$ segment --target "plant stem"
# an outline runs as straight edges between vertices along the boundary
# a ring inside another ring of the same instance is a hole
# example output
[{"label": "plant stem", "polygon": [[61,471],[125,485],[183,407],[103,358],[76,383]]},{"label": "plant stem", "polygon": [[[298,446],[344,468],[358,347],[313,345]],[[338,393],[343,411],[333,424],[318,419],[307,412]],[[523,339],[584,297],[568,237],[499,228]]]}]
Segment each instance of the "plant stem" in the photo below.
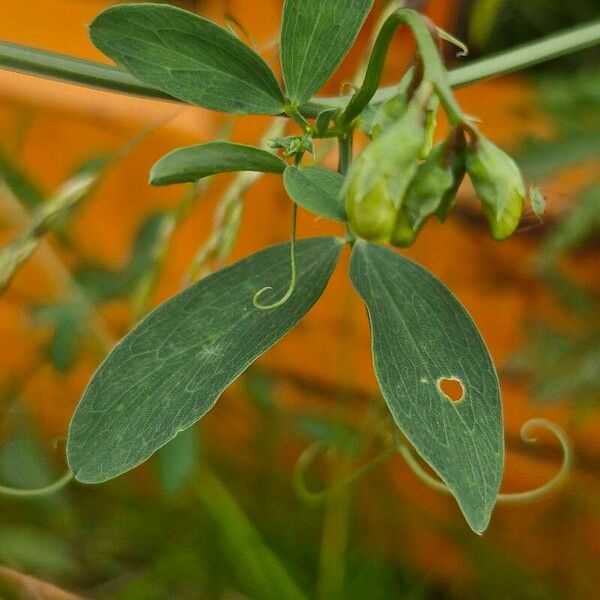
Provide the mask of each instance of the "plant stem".
[{"label": "plant stem", "polygon": [[[172,100],[176,99],[153,87],[142,83],[134,77],[115,68],[95,62],[5,42],[0,42],[0,68],[97,88],[109,91],[133,94],[146,97]],[[449,72],[450,84],[454,87],[460,87],[522,69],[600,44],[600,19],[523,45],[510,50],[479,60]],[[315,116],[326,108],[344,107],[350,100],[350,95],[341,97],[316,99],[301,110],[304,117]],[[374,102],[381,102],[393,97],[397,86],[381,87],[374,97]]]},{"label": "plant stem", "polygon": [[445,107],[454,125],[463,120],[460,108],[456,103],[451,92],[446,71],[437,46],[423,18],[415,11],[408,9],[398,9],[390,15],[379,32],[365,74],[363,82],[359,90],[351,99],[338,122],[338,126],[344,131],[371,101],[378,90],[389,48],[395,33],[400,26],[404,25],[410,28],[417,43],[420,63],[423,67],[423,78],[432,84]]},{"label": "plant stem", "polygon": [[[346,486],[337,490],[327,498],[324,519],[319,563],[319,573],[317,593],[318,600],[341,600],[343,596],[346,557],[349,535],[349,524],[352,506],[352,486]],[[340,457],[341,459],[334,470],[336,475],[348,476],[351,464],[348,457]]]},{"label": "plant stem", "polygon": [[151,86],[147,86],[131,75],[116,68],[96,62],[11,43],[0,41],[0,67],[5,69],[102,89],[109,91],[120,92],[148,97],[175,100],[173,97]]},{"label": "plant stem", "polygon": [[[590,23],[572,28],[560,33],[554,34],[535,41],[520,45],[512,49],[484,58],[472,62],[468,65],[450,70],[448,74],[450,85],[455,89],[524,69],[570,54],[593,47],[600,44],[600,19]],[[326,108],[337,108],[345,106],[350,100],[350,96],[342,97],[326,97],[313,100],[309,105],[303,107],[303,115],[308,116],[314,116]],[[397,85],[393,85],[379,88],[373,99],[373,103],[380,103],[390,99],[397,93]]]},{"label": "plant stem", "polygon": [[338,172],[345,176],[352,162],[353,144],[353,131],[348,131],[346,135],[338,137],[339,158],[338,167]]},{"label": "plant stem", "polygon": [[264,600],[306,600],[306,595],[302,592],[275,553],[267,546],[259,533],[224,485],[208,467],[204,466],[201,471],[199,480],[195,487],[198,499],[209,519],[217,526],[221,543],[226,556],[230,561],[230,568],[246,589],[250,590],[253,598]]}]

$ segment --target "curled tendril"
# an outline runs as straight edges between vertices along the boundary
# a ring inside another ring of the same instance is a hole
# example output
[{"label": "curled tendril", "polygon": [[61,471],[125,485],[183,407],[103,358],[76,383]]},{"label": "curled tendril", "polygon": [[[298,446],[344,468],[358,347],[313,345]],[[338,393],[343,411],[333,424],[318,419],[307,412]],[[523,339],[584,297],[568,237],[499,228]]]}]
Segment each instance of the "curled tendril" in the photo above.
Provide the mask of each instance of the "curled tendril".
[{"label": "curled tendril", "polygon": [[266,311],[278,308],[284,305],[291,297],[295,290],[297,282],[297,267],[295,251],[297,217],[298,207],[294,202],[293,208],[291,234],[290,245],[290,264],[291,272],[290,283],[286,292],[281,299],[271,304],[266,305],[260,304],[259,300],[262,294],[267,291],[274,289],[270,286],[264,287],[255,294],[253,298],[253,304],[256,309]]},{"label": "curled tendril", "polygon": [[[399,452],[415,475],[430,488],[447,495],[453,494],[449,488],[441,481],[429,474],[420,464],[409,447],[398,442],[392,447],[385,450],[347,477],[340,480],[324,490],[316,491],[310,490],[306,483],[306,475],[309,469],[319,455],[327,448],[323,442],[316,442],[304,450],[296,463],[293,473],[292,480],[294,488],[299,496],[308,503],[313,504],[321,503],[342,489],[353,484],[361,478],[379,466],[392,455]],[[531,502],[543,498],[556,490],[564,483],[573,464],[573,451],[569,440],[565,432],[557,425],[544,419],[532,419],[523,424],[520,432],[522,440],[528,444],[535,443],[538,439],[530,435],[532,430],[537,428],[547,430],[554,434],[562,447],[563,457],[560,469],[552,479],[539,487],[525,492],[498,494],[497,502],[504,504],[519,504]]]},{"label": "curled tendril", "polygon": [[[554,477],[544,484],[529,491],[514,493],[499,493],[497,499],[497,503],[508,504],[520,504],[535,501],[549,495],[561,486],[565,481],[572,467],[573,461],[573,451],[569,440],[565,432],[557,425],[545,419],[532,419],[523,424],[520,431],[521,439],[528,444],[536,443],[537,438],[531,436],[531,430],[537,428],[547,430],[554,434],[562,447],[563,457],[561,467]],[[429,487],[442,493],[450,495],[451,491],[444,483],[427,473],[414,456],[411,450],[403,444],[399,444],[398,449],[409,467],[418,478]]]},{"label": "curled tendril", "polygon": [[344,488],[350,486],[367,474],[375,469],[389,457],[396,452],[396,448],[390,448],[382,452],[374,458],[347,477],[340,480],[324,490],[316,491],[310,490],[306,483],[306,475],[308,470],[320,453],[326,449],[326,445],[321,442],[315,442],[304,450],[297,461],[293,472],[292,481],[294,488],[299,496],[308,503],[313,504],[321,503]]},{"label": "curled tendril", "polygon": [[445,41],[453,45],[459,49],[459,52],[457,53],[457,57],[465,57],[469,55],[469,49],[467,45],[463,42],[449,33],[442,29],[436,26],[436,31],[437,35],[440,39]]},{"label": "curled tendril", "polygon": [[0,495],[3,495],[15,497],[39,497],[51,495],[59,491],[68,485],[74,479],[74,475],[69,469],[65,474],[53,483],[47,486],[35,489],[24,489],[16,488],[0,485]]}]

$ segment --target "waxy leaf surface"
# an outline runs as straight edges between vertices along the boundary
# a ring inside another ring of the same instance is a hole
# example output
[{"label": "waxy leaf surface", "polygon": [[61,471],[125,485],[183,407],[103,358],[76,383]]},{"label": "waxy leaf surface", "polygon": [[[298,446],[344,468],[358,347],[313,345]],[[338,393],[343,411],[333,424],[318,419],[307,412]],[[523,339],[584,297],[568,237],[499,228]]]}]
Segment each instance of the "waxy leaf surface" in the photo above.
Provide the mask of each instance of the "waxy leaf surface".
[{"label": "waxy leaf surface", "polygon": [[283,296],[289,284],[289,244],[278,245],[262,251],[200,281],[157,308],[123,339],[109,355],[92,378],[74,414],[69,431],[67,454],[70,467],[78,480],[87,483],[99,483],[124,473],[139,464],[210,410],[224,390],[255,360],[284,336],[309,310],[321,295],[340,256],[344,241],[334,238],[313,238],[297,242],[298,280],[296,289],[288,302],[280,308],[269,311],[256,310],[252,302],[255,293],[265,286],[272,286],[273,290],[263,293],[264,302],[271,302]]},{"label": "waxy leaf surface", "polygon": [[210,21],[187,11],[166,5],[146,4],[126,4],[106,9],[90,25],[90,36],[94,44],[120,66],[142,81],[186,102],[214,110],[239,114],[277,114],[283,111],[284,99],[274,74],[264,60],[234,35]]},{"label": "waxy leaf surface", "polygon": [[[446,483],[456,498],[469,524],[475,532],[486,530],[496,500],[503,468],[504,452],[502,411],[498,378],[488,351],[472,319],[447,288],[425,269],[387,248],[359,241],[355,245],[351,260],[351,279],[356,289],[366,304],[370,318],[375,372],[382,392],[396,423],[421,455]],[[440,390],[439,382],[445,379],[455,379],[461,382],[464,394],[460,401],[454,402]]]},{"label": "waxy leaf surface", "polygon": [[317,215],[338,221],[346,222],[345,203],[340,195],[344,179],[339,173],[320,167],[314,167],[298,168],[290,165],[284,173],[284,185],[291,199],[299,205]]},{"label": "waxy leaf surface", "polygon": [[251,171],[273,173],[283,173],[287,166],[286,162],[269,152],[256,147],[228,142],[213,142],[205,144],[179,148],[168,154],[158,161],[152,168],[150,175],[150,182],[154,185],[165,185],[188,182],[194,182],[211,175],[226,172]]},{"label": "waxy leaf surface", "polygon": [[309,100],[325,83],[336,70],[352,46],[373,4],[373,0],[286,0],[284,7],[281,36],[281,63],[287,91],[292,101],[301,104]]}]

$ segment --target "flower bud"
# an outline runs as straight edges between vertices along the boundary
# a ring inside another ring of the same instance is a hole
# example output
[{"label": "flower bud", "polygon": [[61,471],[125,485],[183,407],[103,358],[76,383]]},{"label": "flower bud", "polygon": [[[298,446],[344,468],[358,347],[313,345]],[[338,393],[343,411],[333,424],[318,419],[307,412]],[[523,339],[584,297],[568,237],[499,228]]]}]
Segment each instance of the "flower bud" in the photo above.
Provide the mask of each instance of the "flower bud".
[{"label": "flower bud", "polygon": [[408,101],[406,92],[395,96],[381,105],[375,112],[371,122],[369,134],[372,139],[376,139],[391,126],[397,122],[407,110]]},{"label": "flower bud", "polygon": [[448,215],[454,205],[459,188],[465,176],[466,172],[465,154],[463,148],[459,149],[454,149],[450,157],[450,171],[452,175],[452,184],[443,195],[440,203],[436,212],[436,216],[441,223],[445,222]]},{"label": "flower bud", "polygon": [[435,132],[437,128],[437,120],[440,102],[438,97],[435,94],[429,101],[425,115],[425,127],[427,134],[427,141],[419,158],[424,159],[429,155],[433,147]]},{"label": "flower bud", "polygon": [[346,206],[346,210],[349,224],[352,231],[361,238],[374,242],[388,242],[394,227],[397,210],[387,188],[385,181],[379,181],[366,193],[359,197],[354,195],[354,191],[352,187],[348,191]]},{"label": "flower bud", "polygon": [[358,236],[368,240],[384,242],[389,240],[395,224],[395,216],[402,203],[406,190],[418,167],[418,158],[426,142],[426,132],[424,126],[424,107],[422,98],[417,95],[409,104],[407,110],[394,124],[390,126],[362,152],[350,169],[342,192],[346,197],[346,209],[350,228]]},{"label": "flower bud", "polygon": [[396,215],[396,219],[392,235],[390,241],[394,246],[401,247],[410,247],[414,242],[419,232],[420,227],[416,227],[404,207],[400,207]]},{"label": "flower bud", "polygon": [[403,207],[411,223],[416,229],[420,229],[428,217],[437,211],[447,194],[454,188],[455,182],[452,167],[452,157],[453,151],[446,142],[438,145],[432,150],[427,158],[419,167],[407,190],[403,203]]},{"label": "flower bud", "polygon": [[453,201],[462,176],[456,177],[456,164],[462,162],[459,158],[463,151],[452,147],[449,140],[436,146],[430,153],[426,160],[420,164],[415,175],[408,188],[405,197],[397,215],[397,220],[391,240],[392,244],[403,247],[412,245],[417,235],[430,215],[440,212],[442,208],[447,211],[451,205]]},{"label": "flower bud", "polygon": [[308,152],[314,156],[314,146],[312,137],[305,135],[293,135],[291,136],[274,138],[270,143],[270,146],[275,149],[283,149],[283,156],[290,157]]},{"label": "flower bud", "polygon": [[493,237],[497,240],[504,240],[513,233],[519,224],[523,210],[526,193],[524,182],[519,169],[513,159],[483,136],[479,134],[466,151],[466,167],[478,197],[482,203]]}]

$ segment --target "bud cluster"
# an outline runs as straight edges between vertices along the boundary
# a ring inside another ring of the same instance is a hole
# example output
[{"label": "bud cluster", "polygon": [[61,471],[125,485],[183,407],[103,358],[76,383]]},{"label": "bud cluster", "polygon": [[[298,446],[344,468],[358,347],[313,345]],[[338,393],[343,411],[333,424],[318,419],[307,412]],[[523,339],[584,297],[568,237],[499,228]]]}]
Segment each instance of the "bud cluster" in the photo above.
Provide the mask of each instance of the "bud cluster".
[{"label": "bud cluster", "polygon": [[439,102],[435,88],[424,81],[409,98],[409,90],[404,89],[394,98],[381,106],[368,122],[368,133],[373,140],[360,154],[349,171],[342,192],[345,197],[349,226],[353,234],[370,241],[388,243],[402,247],[411,246],[428,218],[435,214],[442,223],[453,207],[458,189],[466,174],[470,177],[487,219],[493,236],[497,240],[502,240],[514,233],[522,215],[526,193],[522,176],[516,163],[504,152],[488,140],[466,120],[453,126],[449,136],[435,147],[432,142]]}]

